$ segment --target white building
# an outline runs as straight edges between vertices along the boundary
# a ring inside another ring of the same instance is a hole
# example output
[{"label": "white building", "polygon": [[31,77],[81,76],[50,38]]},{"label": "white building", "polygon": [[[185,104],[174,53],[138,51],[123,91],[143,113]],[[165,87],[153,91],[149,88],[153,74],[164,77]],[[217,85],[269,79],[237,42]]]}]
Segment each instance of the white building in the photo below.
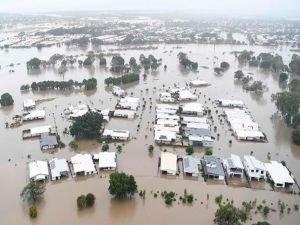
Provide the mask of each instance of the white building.
[{"label": "white building", "polygon": [[238,108],[242,108],[244,107],[244,103],[242,101],[238,100],[233,100],[223,99],[219,99],[215,101],[220,105],[218,106],[225,107],[229,107],[233,108],[237,107]]},{"label": "white building", "polygon": [[181,123],[185,125],[187,125],[189,123],[201,123],[208,124],[208,119],[205,117],[188,117],[184,116],[183,118],[182,116],[182,120]]},{"label": "white building", "polygon": [[67,159],[60,159],[54,158],[50,160],[49,161],[49,165],[51,173],[51,179],[54,180],[58,180],[63,176],[68,176],[69,174],[69,169],[68,164],[66,160]]},{"label": "white building", "polygon": [[117,96],[120,97],[124,97],[125,95],[125,91],[119,87],[117,86],[112,86],[112,93]]},{"label": "white building", "polygon": [[170,132],[179,133],[179,127],[180,129],[179,125],[173,126],[158,125],[154,125],[154,128],[155,132],[160,131],[165,131]]},{"label": "white building", "polygon": [[102,170],[115,170],[117,166],[116,157],[116,153],[114,152],[101,152],[97,154],[94,154],[94,160],[98,160],[99,162],[99,169]]},{"label": "white building", "polygon": [[162,174],[172,175],[176,175],[177,171],[177,156],[178,155],[167,152],[161,152],[160,165],[160,170]]},{"label": "white building", "polygon": [[190,81],[190,85],[194,87],[203,87],[211,85],[207,82],[202,80],[196,79],[197,80]]},{"label": "white building", "polygon": [[188,103],[182,106],[181,107],[182,110],[181,111],[182,114],[190,114],[199,116],[203,116],[205,113],[205,111],[202,104],[198,103]]},{"label": "white building", "polygon": [[206,147],[213,147],[214,141],[214,139],[212,137],[208,136],[200,136],[194,135],[190,135],[188,136],[189,144],[189,145],[193,146]]},{"label": "white building", "polygon": [[155,131],[155,141],[156,143],[165,144],[170,144],[174,141],[176,140],[176,132],[166,131]]},{"label": "white building", "polygon": [[256,159],[254,156],[246,155],[244,158],[243,162],[245,171],[248,176],[250,180],[255,179],[257,180],[266,179],[266,174],[267,170],[264,163]]},{"label": "white building", "polygon": [[28,110],[33,109],[37,106],[36,105],[35,101],[31,99],[26,99],[28,100],[24,100],[23,105],[24,110]]},{"label": "white building", "polygon": [[225,169],[229,177],[241,177],[242,179],[243,175],[244,167],[242,162],[239,156],[232,154],[231,153],[231,157],[227,159],[224,159],[223,162],[224,169]]},{"label": "white building", "polygon": [[23,117],[23,121],[30,121],[44,119],[45,117],[45,110],[34,110],[36,111],[32,111],[24,114]]},{"label": "white building", "polygon": [[134,119],[136,115],[136,111],[130,110],[122,109],[120,110],[115,110],[113,114],[115,118],[116,117],[120,117],[123,118]]},{"label": "white building", "polygon": [[171,115],[163,113],[157,113],[156,116],[157,120],[158,119],[173,120],[178,121],[180,120],[180,117],[177,115]]},{"label": "white building", "polygon": [[35,181],[46,181],[44,180],[49,179],[49,173],[47,161],[34,161],[29,163],[29,178]]},{"label": "white building", "polygon": [[159,97],[159,101],[161,102],[168,103],[173,103],[175,102],[175,98],[172,97],[171,93],[165,92],[161,93],[160,93]]},{"label": "white building", "polygon": [[158,119],[156,122],[157,125],[168,126],[170,127],[179,126],[179,121],[166,119]]},{"label": "white building", "polygon": [[278,187],[287,188],[292,187],[295,182],[293,178],[291,177],[290,173],[287,168],[280,163],[276,161],[272,161],[269,163],[265,163],[265,166],[267,170],[267,172],[269,176],[273,182],[274,183],[274,187]]},{"label": "white building", "polygon": [[126,141],[129,140],[130,134],[128,130],[110,130],[106,129],[106,131],[105,129],[102,135],[104,138],[116,140],[122,140]]},{"label": "white building", "polygon": [[121,98],[118,103],[117,102],[116,108],[123,109],[135,110],[136,111],[138,109],[139,105],[139,98],[131,97],[124,97],[126,98]]},{"label": "white building", "polygon": [[22,131],[23,135],[23,139],[28,138],[34,137],[38,137],[43,133],[50,133],[51,131],[51,125],[49,125],[45,126],[35,127],[28,129]]},{"label": "white building", "polygon": [[89,154],[78,154],[72,157],[71,158],[71,162],[73,166],[74,174],[74,176],[79,175],[89,175],[96,174],[96,171],[95,166],[93,162],[92,156]]}]

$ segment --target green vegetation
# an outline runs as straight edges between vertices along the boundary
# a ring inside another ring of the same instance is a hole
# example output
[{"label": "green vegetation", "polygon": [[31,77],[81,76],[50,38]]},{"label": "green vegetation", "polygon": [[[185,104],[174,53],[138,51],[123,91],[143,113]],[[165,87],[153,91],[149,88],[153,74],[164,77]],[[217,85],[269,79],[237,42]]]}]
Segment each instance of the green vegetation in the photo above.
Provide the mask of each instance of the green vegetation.
[{"label": "green vegetation", "polygon": [[84,195],[80,195],[82,196],[77,197],[77,206],[79,210],[84,209],[86,206],[86,197]]},{"label": "green vegetation", "polygon": [[190,204],[193,203],[194,199],[194,198],[193,194],[188,194],[186,188],[184,191],[184,195],[185,196],[181,197],[182,202],[185,203],[186,203],[186,202]]},{"label": "green vegetation", "polygon": [[100,131],[103,119],[102,115],[96,112],[92,112],[90,111],[84,115],[75,119],[74,123],[70,126],[70,133],[71,135],[76,137],[77,138],[87,138],[91,139],[95,138],[100,135]]},{"label": "green vegetation", "polygon": [[299,93],[300,91],[300,79],[295,79],[293,80],[289,83],[289,87],[290,91]]},{"label": "green vegetation", "polygon": [[72,149],[77,150],[79,146],[78,147],[78,143],[74,140],[73,140],[69,143],[69,147]]},{"label": "green vegetation", "polygon": [[23,200],[23,201],[27,201],[30,204],[34,204],[39,202],[43,199],[44,191],[45,193],[45,188],[43,184],[36,182],[32,180],[23,188],[23,189],[20,195]]},{"label": "green vegetation", "polygon": [[216,197],[215,198],[215,203],[219,205],[220,206],[222,202],[222,198],[223,198],[222,194]]},{"label": "green vegetation", "polygon": [[205,148],[205,153],[203,154],[208,155],[212,155],[213,154],[213,150],[210,148]]},{"label": "green vegetation", "polygon": [[284,72],[279,75],[279,80],[280,82],[284,82],[284,81],[288,80],[288,74]]},{"label": "green vegetation", "polygon": [[26,62],[27,68],[28,70],[33,69],[39,69],[42,62],[41,60],[35,57],[35,58],[30,59],[27,63]]},{"label": "green vegetation", "polygon": [[119,144],[116,148],[119,154],[120,153],[122,152],[122,146],[120,145]]},{"label": "green vegetation", "polygon": [[242,70],[239,70],[235,72],[234,77],[235,78],[239,80],[243,78],[244,76],[244,74]]},{"label": "green vegetation", "polygon": [[111,62],[111,66],[110,71],[113,72],[119,73],[124,71],[126,69],[125,65],[125,61],[123,57],[119,55],[115,55],[114,57],[113,55]]},{"label": "green vegetation", "polygon": [[293,54],[291,62],[290,61],[289,66],[290,72],[295,74],[300,75],[300,56],[299,56],[295,54]]},{"label": "green vegetation", "polygon": [[133,196],[137,191],[137,185],[133,176],[131,175],[127,175],[124,173],[119,173],[117,172],[110,175],[109,183],[109,187],[108,189],[110,193],[110,194],[119,199],[122,199]]},{"label": "green vegetation", "polygon": [[38,214],[37,207],[34,205],[32,205],[29,209],[29,214],[30,218],[36,218]]},{"label": "green vegetation", "polygon": [[172,205],[173,201],[177,201],[175,199],[175,192],[166,192],[166,190],[163,194],[164,199],[165,203],[165,204],[170,205]]},{"label": "green vegetation", "polygon": [[231,65],[227,62],[221,62],[220,67],[221,68],[225,70],[228,70],[230,66]]},{"label": "green vegetation", "polygon": [[229,203],[225,204],[227,205],[219,205],[219,209],[215,212],[215,217],[214,222],[218,225],[239,225],[242,223],[240,222],[245,222],[247,218],[244,211],[240,209]]},{"label": "green vegetation", "polygon": [[8,106],[13,105],[14,101],[12,97],[9,93],[5,93],[1,95],[0,102],[1,106]]},{"label": "green vegetation", "polygon": [[197,70],[198,68],[198,63],[196,62],[192,62],[194,61],[189,60],[187,54],[182,52],[179,52],[177,56],[179,60],[180,65],[184,67],[186,69],[193,70]]},{"label": "green vegetation", "polygon": [[106,142],[102,147],[102,151],[104,152],[109,150],[109,146]]},{"label": "green vegetation", "polygon": [[152,154],[154,150],[154,146],[153,145],[149,145],[148,150],[149,153]]},{"label": "green vegetation", "polygon": [[267,217],[270,211],[270,208],[268,206],[264,206],[262,210],[264,218],[265,217]]},{"label": "green vegetation", "polygon": [[294,144],[299,145],[300,145],[300,129],[297,129],[293,131],[292,134],[292,140]]},{"label": "green vegetation", "polygon": [[188,146],[186,149],[186,153],[189,155],[192,155],[194,152],[194,150],[192,146]]},{"label": "green vegetation", "polygon": [[88,193],[85,198],[86,200],[86,207],[92,207],[94,204],[96,199],[94,195],[95,194],[89,193]]},{"label": "green vegetation", "polygon": [[252,225],[271,225],[271,224],[265,221],[261,222],[258,222]]},{"label": "green vegetation", "polygon": [[108,87],[111,84],[115,85],[124,84],[136,81],[140,80],[139,79],[139,74],[133,73],[129,73],[131,74],[127,74],[120,77],[109,77],[104,80],[105,83]]},{"label": "green vegetation", "polygon": [[[84,79],[82,82],[74,81],[72,79],[68,81],[49,81],[33,82],[30,86],[33,91],[37,91],[56,90],[61,90],[59,91],[66,90],[71,90],[75,88],[80,88],[80,90],[83,86],[85,90],[92,90],[97,88],[97,81],[95,78],[92,78],[88,79]],[[23,90],[27,90],[29,89],[29,85],[22,85],[20,89]]]}]

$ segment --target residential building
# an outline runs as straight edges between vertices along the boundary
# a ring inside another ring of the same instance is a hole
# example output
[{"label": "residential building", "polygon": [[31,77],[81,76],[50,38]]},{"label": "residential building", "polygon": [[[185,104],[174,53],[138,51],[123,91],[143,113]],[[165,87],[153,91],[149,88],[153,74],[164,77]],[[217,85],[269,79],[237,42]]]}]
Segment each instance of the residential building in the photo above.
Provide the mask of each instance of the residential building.
[{"label": "residential building", "polygon": [[200,159],[193,156],[187,155],[185,156],[183,156],[183,171],[186,176],[189,176],[198,177],[200,172],[199,169],[200,163]]},{"label": "residential building", "polygon": [[162,174],[171,175],[176,175],[178,170],[177,167],[177,155],[172,153],[166,152],[161,152],[160,163],[160,170]]},{"label": "residential building", "polygon": [[293,186],[295,182],[293,178],[291,177],[290,173],[286,167],[283,164],[276,161],[272,161],[269,163],[265,163],[265,166],[267,170],[267,173],[270,178],[271,179],[274,186],[275,187],[288,188]]},{"label": "residential building", "polygon": [[225,174],[222,165],[221,159],[218,157],[206,155],[204,155],[203,158],[203,163],[204,175],[206,179],[209,179],[224,180]]},{"label": "residential building", "polygon": [[49,161],[49,165],[51,173],[51,179],[54,180],[59,180],[63,176],[67,177],[69,174],[69,167],[67,162],[66,159],[60,159],[54,158],[50,160]]},{"label": "residential building", "polygon": [[223,165],[226,172],[229,177],[241,177],[242,179],[244,171],[244,167],[242,162],[239,156],[232,154],[231,153],[231,157],[223,160]]},{"label": "residential building", "polygon": [[96,174],[96,171],[95,166],[93,162],[92,156],[89,154],[78,154],[72,157],[71,158],[71,162],[73,167],[74,175],[74,176],[79,175],[91,175]]},{"label": "residential building", "polygon": [[100,170],[115,170],[117,166],[116,157],[116,153],[114,152],[101,152],[97,154],[94,154],[94,160],[98,160],[98,165]]},{"label": "residential building", "polygon": [[29,163],[29,178],[35,181],[47,181],[45,180],[49,179],[49,173],[47,161],[34,161]]},{"label": "residential building", "polygon": [[245,155],[244,158],[243,162],[245,171],[250,180],[254,179],[257,180],[266,179],[266,173],[267,171],[264,163],[258,160],[253,156],[247,155]]}]

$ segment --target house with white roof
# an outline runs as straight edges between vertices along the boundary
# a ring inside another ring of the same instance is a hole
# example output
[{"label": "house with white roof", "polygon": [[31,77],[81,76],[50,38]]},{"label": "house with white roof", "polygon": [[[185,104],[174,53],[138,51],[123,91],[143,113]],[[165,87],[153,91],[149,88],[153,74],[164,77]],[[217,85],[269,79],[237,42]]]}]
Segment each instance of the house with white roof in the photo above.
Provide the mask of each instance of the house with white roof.
[{"label": "house with white roof", "polygon": [[183,125],[187,125],[189,123],[201,123],[208,124],[208,119],[205,117],[191,117],[183,116],[181,122]]},{"label": "house with white roof", "polygon": [[139,98],[131,97],[124,97],[126,98],[121,98],[118,102],[116,106],[117,109],[125,109],[134,110],[136,111],[138,109],[139,105]]},{"label": "house with white roof", "polygon": [[168,103],[173,103],[175,102],[175,98],[172,97],[171,93],[165,92],[161,93],[160,93],[159,97],[159,101],[161,102]]},{"label": "house with white roof", "polygon": [[89,154],[76,154],[75,156],[71,157],[71,162],[73,167],[74,175],[74,176],[79,175],[91,175],[96,174],[96,171],[95,166],[93,162],[92,156]]},{"label": "house with white roof", "polygon": [[214,141],[214,139],[210,136],[201,136],[193,135],[189,135],[188,137],[189,145],[193,146],[204,147],[213,147]]},{"label": "house with white roof", "polygon": [[156,124],[159,125],[172,127],[177,126],[179,126],[179,121],[174,120],[162,119],[157,119]]},{"label": "house with white roof", "polygon": [[267,170],[264,163],[258,160],[253,156],[247,155],[245,155],[244,158],[243,162],[245,171],[250,180],[254,179],[257,180],[266,179],[266,174]]},{"label": "house with white roof", "polygon": [[121,140],[125,141],[129,140],[130,134],[128,130],[113,130],[105,129],[103,133],[102,134],[103,137],[109,139],[117,140]]},{"label": "house with white roof", "polygon": [[203,87],[211,85],[207,82],[202,80],[197,79],[195,80],[190,81],[190,83],[189,84],[193,87]]},{"label": "house with white roof", "polygon": [[238,108],[242,108],[244,107],[244,103],[242,101],[238,100],[221,99],[220,99],[219,99],[215,101],[217,102],[216,103],[220,106],[223,107]]},{"label": "house with white roof", "polygon": [[52,158],[54,159],[49,160],[49,164],[51,175],[51,179],[53,180],[57,180],[61,179],[62,176],[68,176],[69,174],[69,167],[67,162],[66,159],[62,159]]},{"label": "house with white roof", "polygon": [[267,170],[267,173],[270,178],[271,179],[274,186],[275,187],[288,188],[293,186],[295,182],[293,178],[291,177],[290,173],[286,167],[283,164],[276,161],[272,161],[269,163],[265,163],[265,166]]},{"label": "house with white roof", "polygon": [[51,133],[51,125],[49,125],[45,126],[35,127],[28,129],[22,131],[22,135],[23,139],[28,138],[34,137],[38,137],[43,133]]},{"label": "house with white roof", "polygon": [[175,141],[176,141],[176,132],[168,131],[155,131],[155,138],[154,138],[156,143],[163,144],[170,144]]},{"label": "house with white roof", "polygon": [[23,121],[27,121],[40,120],[45,118],[45,110],[37,110],[33,111],[23,114]]},{"label": "house with white roof", "polygon": [[154,124],[154,128],[155,132],[160,131],[166,131],[170,132],[179,133],[179,127],[180,129],[179,125],[172,126],[160,125],[156,124],[155,126]]},{"label": "house with white roof", "polygon": [[224,168],[227,173],[229,177],[243,177],[244,167],[242,162],[239,156],[232,154],[231,153],[231,157],[223,160],[223,164]]},{"label": "house with white roof", "polygon": [[193,102],[195,103],[188,103],[179,107],[181,107],[181,113],[184,114],[189,114],[193,115],[202,116],[206,113],[205,112],[203,105],[199,103]]},{"label": "house with white roof", "polygon": [[25,101],[24,99],[23,106],[24,110],[28,110],[33,109],[36,107],[36,104],[34,100],[30,99],[26,99]]},{"label": "house with white roof", "polygon": [[99,152],[101,153],[94,154],[94,160],[98,160],[98,165],[100,170],[115,170],[117,166],[116,157],[116,153],[114,152]]},{"label": "house with white roof", "polygon": [[48,179],[49,179],[49,173],[47,161],[34,161],[29,163],[29,178],[35,181],[44,181]]},{"label": "house with white roof", "polygon": [[161,119],[170,120],[174,120],[179,121],[180,119],[181,118],[177,115],[171,115],[163,113],[157,113],[156,115],[156,119]]},{"label": "house with white roof", "polygon": [[162,174],[171,175],[176,175],[178,170],[177,167],[177,155],[172,153],[166,152],[161,152],[160,163],[160,170]]},{"label": "house with white roof", "polygon": [[117,86],[112,86],[112,93],[116,96],[120,97],[124,97],[125,95],[125,91],[119,87]]},{"label": "house with white roof", "polygon": [[119,117],[123,118],[134,119],[136,115],[136,111],[123,109],[119,109],[121,110],[115,110],[113,114],[114,117]]},{"label": "house with white roof", "polygon": [[200,159],[193,156],[188,155],[184,155],[186,156],[183,156],[183,171],[186,176],[189,176],[198,177],[200,173],[199,169],[200,165]]}]

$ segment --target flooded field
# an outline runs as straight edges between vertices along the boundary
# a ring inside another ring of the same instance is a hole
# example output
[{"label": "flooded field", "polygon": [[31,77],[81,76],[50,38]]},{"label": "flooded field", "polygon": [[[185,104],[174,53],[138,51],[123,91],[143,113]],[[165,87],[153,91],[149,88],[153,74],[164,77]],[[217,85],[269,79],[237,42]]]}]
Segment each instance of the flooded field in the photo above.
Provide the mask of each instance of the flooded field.
[{"label": "flooded field", "polygon": [[[131,140],[122,146],[122,151],[118,156],[118,170],[135,175],[139,189],[145,189],[147,193],[145,200],[137,196],[133,199],[117,204],[108,193],[108,177],[86,177],[76,180],[69,178],[60,182],[47,184],[44,202],[40,206],[38,219],[32,222],[28,217],[27,206],[21,202],[19,194],[26,182],[27,172],[26,163],[33,160],[57,157],[69,158],[77,152],[99,152],[102,145],[93,141],[81,141],[76,152],[68,147],[43,153],[40,148],[38,139],[22,140],[22,130],[36,126],[49,125],[56,125],[63,142],[67,145],[73,138],[68,135],[63,135],[63,130],[71,124],[62,114],[66,107],[80,103],[87,104],[98,109],[114,108],[117,99],[104,84],[104,79],[112,74],[96,64],[90,68],[80,68],[76,65],[63,76],[53,69],[47,69],[34,73],[26,71],[26,62],[33,57],[47,59],[55,53],[70,55],[79,55],[87,52],[76,49],[55,48],[35,49],[18,49],[0,50],[1,67],[0,74],[0,89],[2,93],[7,92],[11,93],[15,101],[14,106],[0,109],[0,139],[1,153],[0,162],[2,186],[0,196],[6,207],[0,207],[0,224],[60,224],[66,221],[73,224],[163,224],[181,224],[187,221],[191,224],[213,224],[214,213],[217,207],[214,201],[214,197],[221,194],[239,204],[243,201],[256,199],[272,203],[277,210],[277,203],[279,199],[285,202],[292,208],[294,204],[300,204],[300,197],[273,191],[266,185],[253,189],[242,187],[205,183],[201,180],[188,179],[182,176],[171,178],[158,175],[158,158],[161,150],[167,149],[181,154],[185,152],[184,148],[163,147],[155,146],[154,155],[150,156],[147,149],[149,144],[154,144],[153,124],[155,117],[155,107],[150,108],[150,101],[155,106],[160,90],[175,86],[183,87],[187,81],[198,78],[213,84],[203,88],[195,88],[199,97],[198,101],[211,109],[214,123],[218,131],[211,131],[215,137],[218,132],[221,136],[215,141],[213,151],[216,156],[227,157],[232,153],[241,156],[252,153],[259,160],[268,162],[268,151],[272,160],[285,161],[297,181],[300,182],[300,147],[292,144],[290,139],[291,131],[280,119],[272,116],[276,111],[275,105],[271,100],[271,94],[282,90],[278,81],[278,74],[264,73],[258,70],[246,67],[242,69],[245,74],[253,73],[254,80],[261,80],[269,88],[264,94],[259,96],[243,90],[241,86],[235,83],[233,77],[235,71],[239,69],[238,63],[231,51],[251,50],[258,54],[262,52],[276,52],[282,56],[287,65],[292,55],[289,49],[241,46],[183,45],[178,48],[172,45],[161,45],[155,50],[136,51],[138,50],[119,51],[127,63],[132,56],[137,59],[141,53],[146,55],[152,54],[157,58],[161,58],[168,67],[165,72],[161,66],[157,72],[148,74],[145,80],[122,86],[128,94],[147,101],[145,110],[139,109],[138,118],[131,120],[113,118],[105,127],[115,129],[128,129],[131,133]],[[239,142],[231,134],[227,125],[219,121],[214,100],[221,98],[231,98],[242,100],[255,121],[260,125],[262,131],[267,135],[268,143]],[[20,93],[21,84],[29,84],[34,81],[73,79],[78,81],[94,76],[98,81],[97,91],[86,92],[82,91],[69,91],[61,92],[53,91]],[[27,123],[18,128],[6,129],[5,122],[16,113],[22,110],[22,101],[29,98],[36,100],[54,98],[50,101],[42,101],[36,108],[46,110],[46,120]],[[184,187],[197,198],[192,207],[175,203],[170,207],[166,207],[160,195],[156,200],[150,192],[167,190],[183,193]],[[299,224],[300,212],[294,212],[280,216],[278,212],[271,212],[268,219],[273,224]],[[199,63],[199,73],[180,71],[177,55],[179,51],[188,53],[189,58]],[[93,192],[96,196],[96,206],[92,209],[78,212],[75,201],[78,195]],[[216,76],[213,71],[214,62],[218,65],[223,61],[229,62],[230,68],[221,76]],[[9,73],[9,63],[14,63],[14,73]],[[253,215],[253,221],[262,219],[261,214]],[[202,155],[204,150],[198,147],[195,154]],[[116,144],[110,144],[110,150],[116,150]],[[114,46],[108,46],[100,50],[112,48]],[[211,196],[207,201],[207,192]],[[207,70],[200,66],[208,66]]]}]

